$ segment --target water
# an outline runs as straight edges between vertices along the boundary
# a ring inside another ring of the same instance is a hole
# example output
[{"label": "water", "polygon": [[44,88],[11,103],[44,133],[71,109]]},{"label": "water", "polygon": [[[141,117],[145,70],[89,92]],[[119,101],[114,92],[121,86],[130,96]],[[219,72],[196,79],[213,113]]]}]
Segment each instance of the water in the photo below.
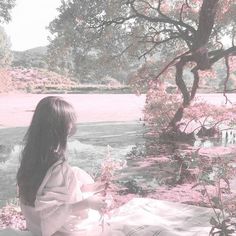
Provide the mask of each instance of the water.
[{"label": "water", "polygon": [[[95,123],[83,123],[78,125],[76,134],[68,140],[68,148],[67,155],[71,164],[82,168],[95,177],[100,169],[101,163],[107,155],[107,144],[112,148],[110,149],[112,158],[120,160],[127,160],[128,167],[117,173],[116,178],[117,183],[121,185],[125,188],[118,193],[122,194],[133,193],[141,196],[145,196],[162,185],[167,185],[172,186],[178,183],[179,166],[175,159],[177,155],[184,157],[184,152],[193,147],[181,144],[160,144],[155,141],[153,142],[144,138],[144,133],[145,129],[141,122],[99,122]],[[0,206],[4,205],[8,199],[16,197],[16,182],[15,178],[17,170],[19,166],[19,154],[22,147],[21,143],[27,128],[0,129]],[[194,141],[194,147],[207,147],[235,145],[236,140],[235,133],[232,129],[227,131],[223,131],[220,139],[210,140],[211,139],[201,140]]]},{"label": "water", "polygon": [[[106,156],[107,152],[107,145],[111,146],[111,157],[118,160],[126,159],[127,154],[137,145],[141,144],[143,141],[143,127],[142,123],[136,122],[100,122],[98,123],[85,123],[77,125],[77,132],[73,137],[69,139],[67,155],[71,164],[82,168],[92,175],[94,175],[99,171],[101,163]],[[8,129],[0,129],[0,188],[0,206],[4,205],[8,199],[14,198],[16,195],[16,182],[15,178],[17,170],[19,166],[19,154],[22,147],[21,145],[22,139],[26,131],[26,128],[12,128]]]}]

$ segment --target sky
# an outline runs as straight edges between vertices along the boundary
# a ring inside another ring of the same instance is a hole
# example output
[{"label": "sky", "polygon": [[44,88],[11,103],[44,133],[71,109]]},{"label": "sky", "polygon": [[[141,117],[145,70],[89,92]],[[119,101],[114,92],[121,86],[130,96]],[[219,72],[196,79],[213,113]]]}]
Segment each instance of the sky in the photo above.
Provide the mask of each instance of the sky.
[{"label": "sky", "polygon": [[47,38],[50,34],[46,28],[50,22],[57,16],[57,9],[60,5],[61,0],[16,0],[16,4],[15,8],[11,11],[12,21],[8,24],[4,26],[6,32],[10,38],[12,46],[11,50],[22,51],[36,47],[48,45],[48,41]]}]

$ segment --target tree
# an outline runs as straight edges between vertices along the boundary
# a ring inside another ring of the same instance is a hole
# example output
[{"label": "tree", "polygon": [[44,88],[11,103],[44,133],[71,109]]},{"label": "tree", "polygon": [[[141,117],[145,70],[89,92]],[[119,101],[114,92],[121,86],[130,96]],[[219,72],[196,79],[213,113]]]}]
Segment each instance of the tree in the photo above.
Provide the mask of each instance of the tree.
[{"label": "tree", "polygon": [[[0,26],[0,65],[1,67],[10,64],[12,59],[12,55],[10,51],[10,41],[8,37],[5,32],[4,28]],[[8,23],[11,19],[10,13],[11,9],[15,6],[15,1],[17,0],[4,0],[0,1],[0,23]]]},{"label": "tree", "polygon": [[10,48],[10,41],[3,28],[0,25],[0,67],[3,67],[11,64],[12,58],[12,54]]},{"label": "tree", "polygon": [[0,23],[4,23],[4,22],[8,23],[11,19],[11,17],[10,12],[15,5],[15,1],[17,0],[1,0],[0,3]]},{"label": "tree", "polygon": [[[181,105],[175,113],[168,126],[173,130],[177,128],[177,123],[182,119],[185,107],[188,107],[195,96],[200,81],[205,72],[209,71],[215,63],[223,59],[226,68],[226,72],[224,85],[224,95],[227,91],[227,83],[232,69],[229,65],[229,58],[236,56],[235,36],[236,26],[235,16],[236,14],[236,2],[233,0],[142,0],[103,0],[97,1],[71,0],[66,3],[63,1],[68,10],[74,9],[73,15],[75,19],[71,24],[77,29],[77,33],[86,39],[88,47],[98,41],[107,42],[107,35],[114,35],[110,43],[114,47],[118,45],[116,52],[122,56],[127,52],[137,56],[140,59],[145,59],[157,54],[161,47],[168,51],[168,56],[164,58],[164,62],[161,69],[152,80],[157,80],[164,76],[170,67],[175,67],[175,82],[182,95],[183,100]],[[183,74],[186,69],[191,70],[193,81],[190,90],[186,85],[186,83],[183,78]],[[230,44],[224,45],[224,38],[227,38]]]},{"label": "tree", "polygon": [[[7,91],[12,88],[12,83],[11,78],[8,71],[1,67],[5,67],[5,66],[10,64],[12,59],[12,55],[10,51],[10,41],[5,32],[3,28],[0,25],[0,73],[1,77],[0,84],[0,92]],[[0,1],[0,24],[3,23],[7,23],[9,22],[11,18],[10,13],[11,9],[13,8],[15,4],[15,0],[4,0]]]},{"label": "tree", "polygon": [[103,37],[102,38],[94,37],[94,32],[86,31],[84,30],[84,26],[76,27],[80,24],[81,20],[85,14],[91,15],[95,13],[98,7],[102,11],[103,3],[102,5],[97,1],[63,1],[59,9],[58,8],[59,13],[58,17],[51,22],[49,26],[49,29],[52,34],[51,41],[49,47],[49,66],[54,70],[72,74],[73,75],[83,82],[91,82],[95,81],[99,82],[99,79],[108,75],[120,80],[124,80],[128,73],[136,66],[131,59],[126,57],[121,60],[116,55],[122,48],[124,41],[117,37],[120,29],[114,28],[110,31],[104,32]]}]

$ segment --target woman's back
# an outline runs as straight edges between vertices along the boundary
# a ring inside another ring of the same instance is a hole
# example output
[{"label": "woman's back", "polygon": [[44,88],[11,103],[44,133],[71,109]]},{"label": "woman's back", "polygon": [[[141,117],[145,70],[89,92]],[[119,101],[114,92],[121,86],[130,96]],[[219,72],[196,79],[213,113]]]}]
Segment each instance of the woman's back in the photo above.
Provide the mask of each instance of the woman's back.
[{"label": "woman's back", "polygon": [[22,211],[26,219],[28,229],[36,235],[52,235],[54,232],[67,234],[73,232],[86,230],[99,224],[99,213],[95,214],[92,210],[94,217],[88,217],[89,211],[91,214],[91,210],[84,210],[79,212],[81,213],[76,215],[72,214],[72,208],[73,204],[82,200],[85,194],[88,196],[88,193],[82,192],[80,188],[84,185],[93,183],[92,178],[84,171],[76,167],[72,167],[65,161],[57,161],[48,171],[37,193],[35,203],[35,207],[28,206],[21,204]]}]

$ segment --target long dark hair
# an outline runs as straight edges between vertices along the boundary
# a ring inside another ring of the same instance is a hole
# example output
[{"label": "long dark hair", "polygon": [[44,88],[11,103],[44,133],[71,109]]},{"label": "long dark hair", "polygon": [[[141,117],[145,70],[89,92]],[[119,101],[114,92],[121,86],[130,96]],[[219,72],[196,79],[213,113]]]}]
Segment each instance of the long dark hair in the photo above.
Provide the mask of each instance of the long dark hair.
[{"label": "long dark hair", "polygon": [[25,145],[21,155],[21,163],[17,175],[17,182],[19,190],[19,196],[23,203],[30,206],[34,206],[37,191],[45,176],[47,171],[53,164],[59,160],[65,160],[65,153],[67,142],[67,137],[73,134],[75,131],[76,114],[72,106],[61,98],[56,96],[50,96],[42,99],[38,104],[36,108],[29,128],[24,138]]}]

